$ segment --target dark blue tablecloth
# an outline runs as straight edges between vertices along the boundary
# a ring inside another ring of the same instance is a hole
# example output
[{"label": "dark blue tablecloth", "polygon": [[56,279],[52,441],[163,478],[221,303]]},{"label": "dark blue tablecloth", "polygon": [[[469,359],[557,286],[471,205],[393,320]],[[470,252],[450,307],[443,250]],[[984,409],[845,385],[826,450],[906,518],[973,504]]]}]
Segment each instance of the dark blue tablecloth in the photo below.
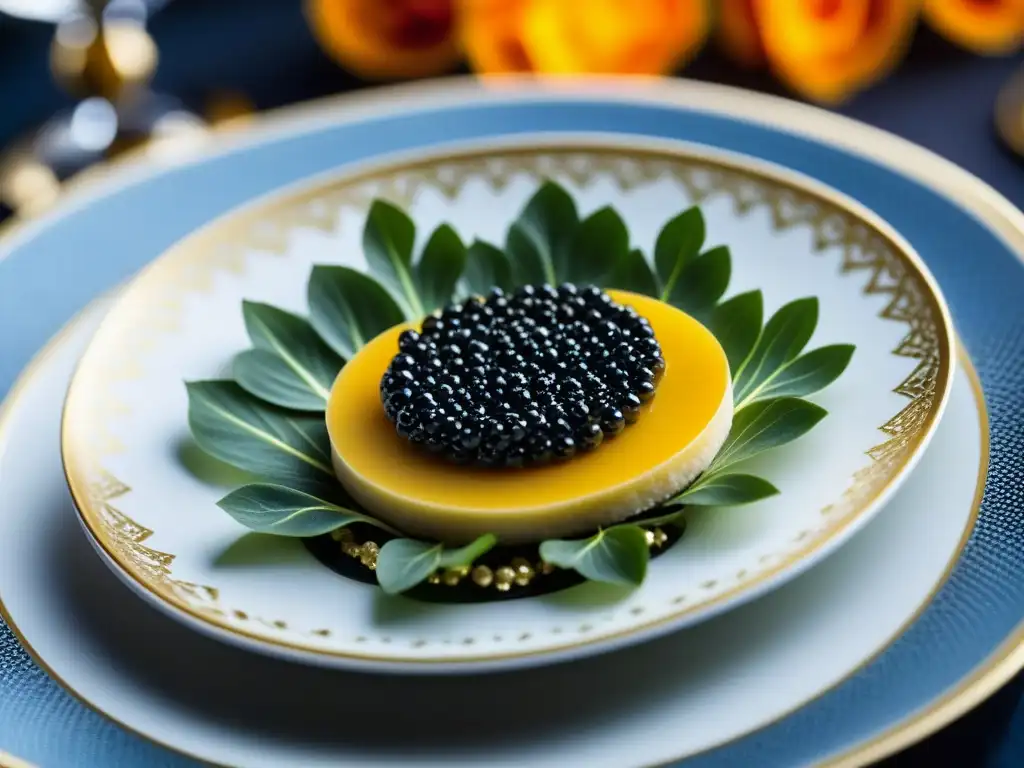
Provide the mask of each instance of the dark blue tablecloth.
[{"label": "dark blue tablecloth", "polygon": [[[331,63],[317,48],[310,35],[297,0],[248,0],[244,3],[213,3],[201,0],[174,0],[156,15],[149,26],[162,56],[154,87],[180,97],[198,110],[214,91],[237,90],[248,96],[258,108],[268,108],[366,86]],[[840,112],[910,139],[957,163],[995,187],[1019,207],[1024,207],[1024,162],[1000,146],[992,127],[992,107],[998,90],[1013,71],[1024,64],[1024,54],[988,59],[965,54],[926,32],[918,36],[905,63],[894,75],[841,108]],[[884,767],[949,765],[1009,768],[1024,767],[1024,674],[976,710],[938,734],[886,762]],[[47,71],[51,28],[45,25],[0,20],[0,147],[70,103],[53,85]],[[782,92],[767,76],[740,72],[710,50],[685,71],[687,76],[777,93]]]}]

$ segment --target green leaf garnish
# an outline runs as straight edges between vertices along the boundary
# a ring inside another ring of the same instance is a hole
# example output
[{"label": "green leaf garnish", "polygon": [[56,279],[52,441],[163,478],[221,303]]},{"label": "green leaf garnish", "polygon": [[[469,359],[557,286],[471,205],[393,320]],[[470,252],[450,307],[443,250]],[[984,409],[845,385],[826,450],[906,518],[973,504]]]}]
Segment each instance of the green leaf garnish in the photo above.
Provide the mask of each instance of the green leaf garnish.
[{"label": "green leaf garnish", "polygon": [[823,408],[808,401],[793,397],[784,397],[753,403],[736,411],[730,432],[722,448],[716,456],[707,474],[715,473],[727,467],[750,458],[766,450],[782,446],[802,436],[817,424],[827,413]]},{"label": "green leaf garnish", "polygon": [[468,544],[456,549],[443,549],[440,556],[439,567],[447,568],[464,567],[472,565],[475,560],[493,548],[497,543],[497,538],[491,534],[485,534]]},{"label": "green leaf garnish", "polygon": [[484,241],[476,240],[467,249],[465,269],[462,278],[464,295],[486,296],[494,286],[506,291],[511,291],[514,285],[511,264],[504,251]]},{"label": "green leaf garnish", "polygon": [[656,240],[654,255],[656,271],[661,287],[661,300],[668,301],[680,280],[684,269],[700,252],[705,239],[705,221],[699,208],[692,207],[684,211],[664,225]]},{"label": "green leaf garnish", "polygon": [[311,388],[284,359],[263,349],[249,349],[237,355],[232,364],[232,376],[241,387],[251,394],[271,404],[290,409],[322,413],[326,407],[326,398],[321,390]]},{"label": "green leaf garnish", "polygon": [[649,558],[649,550],[644,530],[635,525],[618,525],[601,531],[586,540],[548,540],[541,543],[539,550],[542,560],[558,567],[575,570],[586,578],[595,581],[633,586],[641,584],[644,579]]},{"label": "green leaf garnish", "polygon": [[466,248],[459,236],[451,226],[443,224],[435,230],[426,244],[415,270],[415,276],[422,300],[424,311],[432,311],[449,303],[455,292],[456,285],[466,265],[467,255]]},{"label": "green leaf garnish", "polygon": [[624,290],[657,298],[659,294],[656,278],[642,252],[638,249],[628,251],[619,259],[607,281],[608,287]]},{"label": "green leaf garnish", "polygon": [[506,249],[512,259],[514,274],[519,284],[534,283],[558,284],[559,280],[556,265],[566,265],[569,258],[568,250],[579,222],[575,201],[564,188],[552,181],[546,181],[530,199],[508,231]]},{"label": "green leaf garnish", "polygon": [[[265,370],[260,368],[259,363],[268,361],[265,355],[243,357],[235,366],[243,370],[233,372],[241,385],[253,394],[279,405],[307,410],[324,410],[332,384],[344,361],[327,346],[307,320],[267,304],[245,301],[243,305],[243,315],[246,328],[256,353],[263,352],[276,356],[282,365],[271,362]],[[282,398],[301,404],[280,402]],[[305,388],[306,395],[297,394]]]},{"label": "green leaf garnish", "polygon": [[838,344],[818,348],[802,355],[783,367],[758,388],[747,394],[746,402],[785,396],[803,397],[819,391],[835,381],[847,368],[855,349],[854,345]]},{"label": "green leaf garnish", "polygon": [[705,315],[715,306],[728,287],[731,276],[731,257],[728,247],[719,246],[700,255],[685,265],[679,278],[675,283],[668,295],[668,301],[678,308],[699,319],[704,319]]},{"label": "green leaf garnish", "polygon": [[703,321],[723,346],[732,372],[736,407],[730,435],[707,471],[686,490],[633,522],[612,526],[582,540],[551,540],[540,543],[540,557],[548,564],[576,571],[586,579],[633,586],[644,580],[650,552],[644,527],[681,524],[686,507],[747,505],[779,493],[768,480],[729,469],[745,460],[802,436],[827,414],[823,409],[801,398],[828,386],[847,368],[854,350],[851,345],[829,345],[803,354],[818,321],[818,302],[811,297],[786,304],[765,323],[761,291],[751,291],[721,302],[731,277],[731,257],[725,245],[705,250],[706,227],[702,212],[694,206],[667,222],[658,235],[652,261],[629,246],[630,234],[620,215],[606,206],[581,221],[572,195],[550,180],[537,190],[508,229],[504,250],[477,239],[467,248],[451,225],[442,224],[431,234],[418,260],[414,259],[416,226],[404,211],[380,199],[371,204],[362,236],[369,275],[343,266],[314,266],[307,289],[310,320],[268,305],[246,302],[242,308],[253,347],[235,357],[232,381],[187,382],[190,426],[199,452],[265,481],[240,486],[217,503],[234,519],[256,532],[303,538],[316,537],[354,523],[373,525],[393,536],[378,553],[376,572],[381,587],[390,594],[405,592],[441,569],[467,567],[498,543],[490,533],[459,549],[411,539],[362,511],[346,494],[333,474],[330,443],[322,414],[338,370],[366,343],[388,329],[448,304],[454,296],[486,295],[495,285],[508,292],[523,284],[570,282],[610,287],[661,298]]},{"label": "green leaf garnish", "polygon": [[363,233],[363,250],[369,269],[377,279],[403,301],[410,317],[418,317],[424,315],[424,307],[412,275],[412,255],[415,238],[415,225],[405,212],[389,203],[378,199],[371,206]]},{"label": "green leaf garnish", "polygon": [[616,265],[627,256],[629,249],[629,234],[625,224],[617,212],[609,206],[597,211],[579,223],[572,238],[570,247],[557,252],[565,261],[555,261],[556,274],[559,282],[569,282],[585,285],[589,284],[604,285]]},{"label": "green leaf garnish", "polygon": [[672,503],[678,503],[690,506],[734,506],[752,503],[770,497],[779,493],[778,489],[768,481],[753,475],[724,473],[706,475],[687,490],[672,499]]},{"label": "green leaf garnish", "polygon": [[357,522],[371,525],[392,534],[399,535],[396,530],[368,516],[339,505],[320,497],[280,485],[257,483],[243,486],[233,491],[218,502],[218,506],[247,528],[260,533],[291,537],[309,537],[321,535]]},{"label": "green leaf garnish", "polygon": [[715,307],[710,316],[709,328],[718,340],[726,354],[733,377],[753,350],[760,335],[763,321],[763,298],[760,289],[735,296]]},{"label": "green leaf garnish", "polygon": [[325,342],[336,352],[346,359],[350,358],[366,343],[380,333],[402,322],[405,315],[390,293],[372,278],[348,267],[318,265],[313,267],[307,287],[307,299],[309,304],[311,325]]},{"label": "green leaf garnish", "polygon": [[404,538],[390,540],[381,549],[377,557],[376,574],[379,584],[388,595],[402,593],[422,582],[440,568],[468,567],[478,558],[494,547],[497,542],[496,536],[487,533],[464,547],[449,550],[439,543],[430,543]]},{"label": "green leaf garnish", "polygon": [[551,283],[554,279],[553,268],[545,259],[540,248],[527,232],[518,222],[514,222],[509,229],[506,236],[505,249],[509,256],[513,271],[515,285]]},{"label": "green leaf garnish", "polygon": [[323,416],[297,414],[260,402],[232,381],[211,380],[186,382],[189,402],[188,420],[193,437],[202,450],[221,461],[264,478],[295,488],[305,488],[335,482],[330,457],[331,449]]},{"label": "green leaf garnish", "polygon": [[750,395],[767,382],[785,365],[797,357],[809,341],[816,327],[818,316],[818,300],[812,297],[795,300],[783,306],[769,319],[762,332],[753,351],[740,367],[734,378],[734,398],[737,403],[743,403]]}]

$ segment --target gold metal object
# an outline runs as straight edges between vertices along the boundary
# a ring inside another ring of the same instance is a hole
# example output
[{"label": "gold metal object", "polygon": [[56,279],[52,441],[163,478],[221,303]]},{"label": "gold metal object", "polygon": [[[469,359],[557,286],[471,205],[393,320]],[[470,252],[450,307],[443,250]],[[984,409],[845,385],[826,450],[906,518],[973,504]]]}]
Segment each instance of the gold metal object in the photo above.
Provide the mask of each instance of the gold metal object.
[{"label": "gold metal object", "polygon": [[148,83],[156,69],[158,58],[157,48],[141,20],[95,18],[86,14],[76,14],[58,24],[50,49],[50,66],[52,74],[59,84],[72,94],[82,97],[100,96],[114,103],[132,89],[138,88]]},{"label": "gold metal object", "polygon": [[157,47],[145,28],[146,5],[109,3],[105,0],[91,0],[77,8],[72,4],[57,21],[50,49],[50,70],[59,86],[80,100],[73,108],[58,114],[0,158],[0,201],[21,217],[39,214],[56,201],[64,178],[126,152],[145,147],[155,153],[187,151],[197,140],[206,138],[209,124],[239,124],[254,111],[253,105],[240,94],[218,93],[208,100],[206,121],[184,109],[176,100],[147,90],[159,60]]}]

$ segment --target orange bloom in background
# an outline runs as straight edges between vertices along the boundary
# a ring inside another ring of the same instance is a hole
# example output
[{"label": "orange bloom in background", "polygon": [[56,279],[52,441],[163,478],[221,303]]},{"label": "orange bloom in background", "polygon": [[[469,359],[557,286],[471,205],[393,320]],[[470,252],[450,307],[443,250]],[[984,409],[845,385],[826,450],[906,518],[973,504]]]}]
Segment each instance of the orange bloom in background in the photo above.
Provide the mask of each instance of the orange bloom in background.
[{"label": "orange bloom in background", "polygon": [[726,51],[740,63],[750,66],[767,66],[794,91],[814,101],[835,103],[878,80],[892,69],[901,57],[912,34],[919,12],[920,0],[721,0],[719,38]]},{"label": "orange bloom in background", "polygon": [[474,69],[483,73],[533,72],[547,74],[595,73],[603,74],[660,74],[671,72],[697,51],[705,39],[709,23],[708,0],[460,0],[460,24],[463,47]]},{"label": "orange bloom in background", "polygon": [[1024,44],[1024,0],[924,0],[923,14],[930,26],[949,40],[965,48],[984,54],[999,54],[1011,52]]},{"label": "orange bloom in background", "polygon": [[310,26],[323,49],[345,67],[360,76],[372,79],[389,79],[438,75],[452,70],[461,58],[455,31],[454,0],[307,0],[306,9]]}]

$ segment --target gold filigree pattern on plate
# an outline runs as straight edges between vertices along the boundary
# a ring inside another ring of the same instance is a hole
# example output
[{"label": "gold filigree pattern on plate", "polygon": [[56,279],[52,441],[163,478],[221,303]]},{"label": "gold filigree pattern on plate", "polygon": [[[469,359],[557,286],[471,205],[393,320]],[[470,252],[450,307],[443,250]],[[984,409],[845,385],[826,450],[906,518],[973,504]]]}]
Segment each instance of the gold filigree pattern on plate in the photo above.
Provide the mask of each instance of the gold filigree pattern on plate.
[{"label": "gold filigree pattern on plate", "polygon": [[[303,228],[334,234],[345,211],[364,214],[373,199],[380,196],[406,206],[423,191],[432,190],[453,201],[470,179],[498,192],[519,176],[538,181],[551,176],[569,180],[582,189],[608,178],[624,193],[667,176],[697,205],[718,197],[730,200],[738,216],[766,209],[777,232],[808,226],[816,254],[839,252],[841,273],[863,279],[861,294],[888,298],[879,315],[908,329],[891,354],[917,361],[914,371],[892,389],[907,400],[905,407],[879,427],[885,438],[867,452],[867,464],[856,472],[838,500],[822,510],[820,526],[793,539],[794,551],[761,555],[760,568],[739,570],[729,584],[718,581],[701,585],[702,590],[721,589],[709,599],[683,594],[669,598],[670,612],[642,626],[666,622],[750,587],[816,550],[883,493],[929,433],[951,381],[953,342],[948,318],[926,276],[904,248],[837,197],[809,189],[782,173],[749,168],[739,163],[690,153],[578,145],[477,151],[407,163],[342,177],[230,214],[184,240],[151,265],[126,292],[97,335],[98,340],[116,317],[132,318],[116,327],[118,344],[93,343],[83,358],[69,393],[67,415],[79,400],[90,403],[90,418],[76,418],[73,429],[66,417],[62,441],[67,476],[84,522],[114,560],[140,584],[177,607],[230,630],[276,644],[322,653],[324,649],[302,644],[300,637],[328,637],[329,631],[298,632],[279,621],[252,619],[247,612],[221,606],[217,588],[177,580],[172,576],[173,556],[145,545],[154,532],[130,520],[111,503],[127,494],[130,488],[105,470],[103,459],[124,449],[111,427],[131,414],[112,394],[116,382],[141,376],[146,357],[162,335],[177,332],[185,296],[212,291],[218,273],[244,274],[248,255],[256,252],[287,256],[291,234]],[[289,632],[292,640],[279,640],[237,627],[240,621]],[[375,656],[328,651],[337,655],[365,658]],[[421,649],[428,642],[417,638],[410,646]]]}]

